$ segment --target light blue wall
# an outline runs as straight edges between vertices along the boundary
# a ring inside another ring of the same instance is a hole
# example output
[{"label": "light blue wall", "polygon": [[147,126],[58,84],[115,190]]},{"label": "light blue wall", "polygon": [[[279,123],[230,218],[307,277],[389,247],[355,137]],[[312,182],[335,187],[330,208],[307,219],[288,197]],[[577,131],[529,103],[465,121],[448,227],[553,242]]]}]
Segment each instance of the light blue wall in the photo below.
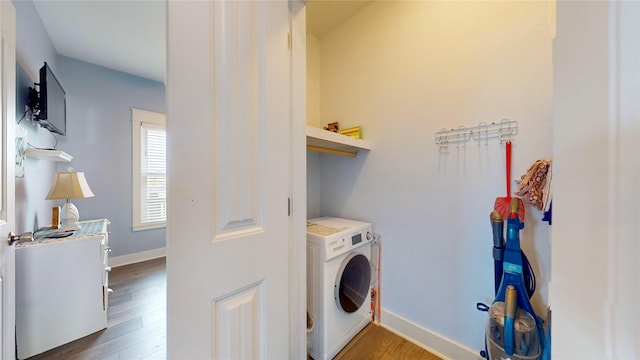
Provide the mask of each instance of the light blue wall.
[{"label": "light blue wall", "polygon": [[307,151],[307,219],[311,219],[323,216],[320,205],[321,203],[321,178],[322,174],[321,167],[321,154],[317,152]]},{"label": "light blue wall", "polygon": [[[22,117],[28,93],[28,88],[38,81],[38,71],[45,61],[56,71],[57,67],[57,56],[49,38],[31,1],[14,1],[17,23],[17,42],[16,46],[17,60],[17,71],[16,107],[18,120]],[[34,230],[38,227],[50,224],[51,220],[51,208],[56,203],[44,200],[57,170],[57,163],[53,162],[26,158],[24,164],[24,177],[16,178],[16,229],[21,232]],[[55,139],[45,130],[32,123],[24,118],[20,123],[20,127],[26,131],[29,143],[37,147],[47,148],[54,145]]]},{"label": "light blue wall", "polygon": [[165,113],[165,89],[162,83],[127,74],[66,57],[60,56],[58,60],[59,68],[57,75],[67,94],[67,135],[60,142],[62,148],[75,157],[71,163],[75,170],[84,172],[95,197],[75,200],[74,204],[78,206],[82,219],[108,218],[111,222],[109,228],[111,232],[110,241],[113,251],[111,255],[116,256],[165,247],[165,229],[148,230],[135,232],[131,231],[132,219],[132,158],[131,107]]},{"label": "light blue wall", "polygon": [[[19,231],[31,231],[38,227],[50,224],[51,206],[63,205],[62,201],[44,201],[56,172],[71,166],[78,171],[84,171],[90,186],[96,196],[92,198],[74,200],[82,219],[108,218],[110,222],[112,257],[165,247],[165,230],[161,229],[136,232],[131,231],[132,204],[131,169],[132,140],[131,135],[130,108],[134,107],[159,112],[165,112],[164,84],[57,55],[51,42],[31,1],[14,1],[17,19],[17,99],[18,119],[22,116],[29,86],[38,81],[38,70],[46,60],[67,93],[67,136],[58,136],[57,149],[65,151],[74,157],[71,163],[25,158],[24,178],[16,178],[16,226]],[[29,142],[37,147],[50,148],[57,142],[52,134],[27,120],[22,120],[19,126],[27,130]]]},{"label": "light blue wall", "polygon": [[[319,184],[319,214],[369,221],[382,236],[382,309],[470,349],[483,349],[486,315],[475,310],[475,303],[493,301],[493,261],[491,253],[492,239],[489,217],[497,197],[505,196],[505,145],[494,138],[483,144],[476,141],[442,150],[434,144],[434,134],[443,128],[472,127],[481,122],[498,122],[505,117],[519,121],[518,134],[513,144],[512,180],[519,179],[534,161],[551,155],[552,46],[547,4],[535,2],[478,2],[377,1],[321,39],[320,119],[340,122],[341,128],[363,125],[363,134],[371,143],[371,151],[354,158],[320,153],[320,161],[308,165],[316,165],[314,183]],[[549,224],[541,221],[542,213],[527,204],[526,226],[521,233],[521,244],[535,271],[539,285],[532,301],[539,316],[546,316],[550,270]],[[308,194],[309,209],[318,209]]]},{"label": "light blue wall", "polygon": [[39,69],[46,60],[53,69],[56,69],[56,52],[35,8],[32,1],[14,1],[13,2],[16,9],[17,39],[16,47],[18,61],[32,79],[37,79]]}]

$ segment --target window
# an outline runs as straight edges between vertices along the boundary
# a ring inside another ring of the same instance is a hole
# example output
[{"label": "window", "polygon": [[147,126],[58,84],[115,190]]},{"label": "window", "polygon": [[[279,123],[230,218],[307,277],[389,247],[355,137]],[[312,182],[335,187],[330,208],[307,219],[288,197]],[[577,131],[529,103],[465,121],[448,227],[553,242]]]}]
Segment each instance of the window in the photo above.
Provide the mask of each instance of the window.
[{"label": "window", "polygon": [[134,231],[166,227],[167,205],[166,196],[167,192],[166,185],[166,130],[164,114],[141,110],[133,108],[132,113],[133,159],[133,223],[132,227]]}]

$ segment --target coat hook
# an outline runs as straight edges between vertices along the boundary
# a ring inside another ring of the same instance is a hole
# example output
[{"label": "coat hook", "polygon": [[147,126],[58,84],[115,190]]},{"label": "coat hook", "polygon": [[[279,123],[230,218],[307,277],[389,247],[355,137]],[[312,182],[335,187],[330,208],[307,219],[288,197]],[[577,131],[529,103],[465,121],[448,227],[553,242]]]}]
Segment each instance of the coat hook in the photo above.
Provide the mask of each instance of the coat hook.
[{"label": "coat hook", "polygon": [[500,125],[499,133],[498,137],[501,143],[504,141],[509,141],[513,140],[512,134],[513,135],[514,134],[513,130],[511,127],[511,122],[509,119],[505,118],[501,120]]},{"label": "coat hook", "polygon": [[489,129],[489,125],[485,122],[482,122],[477,125],[478,130],[478,146],[481,146],[482,138],[484,132],[485,145],[488,145],[488,137],[489,137],[488,133]]},{"label": "coat hook", "polygon": [[458,125],[456,136],[457,134],[457,148],[459,148],[461,142],[462,144],[462,146],[465,147],[466,139],[465,126],[461,125],[459,127]]}]

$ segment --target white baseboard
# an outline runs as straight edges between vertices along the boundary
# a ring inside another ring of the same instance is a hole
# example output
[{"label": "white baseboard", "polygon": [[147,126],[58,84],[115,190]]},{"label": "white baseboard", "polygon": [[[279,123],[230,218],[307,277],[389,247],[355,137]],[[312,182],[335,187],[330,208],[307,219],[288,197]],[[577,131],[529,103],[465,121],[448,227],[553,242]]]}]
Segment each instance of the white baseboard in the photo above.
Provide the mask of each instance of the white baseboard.
[{"label": "white baseboard", "polygon": [[389,311],[381,309],[381,325],[387,329],[397,334],[436,355],[444,359],[467,360],[480,360],[484,359],[479,355],[479,350],[473,350],[444,337]]},{"label": "white baseboard", "polygon": [[161,247],[163,248],[154,249],[146,251],[130,254],[123,255],[109,258],[109,264],[113,267],[117,267],[139,262],[145,261],[162,257],[166,256],[166,247]]}]

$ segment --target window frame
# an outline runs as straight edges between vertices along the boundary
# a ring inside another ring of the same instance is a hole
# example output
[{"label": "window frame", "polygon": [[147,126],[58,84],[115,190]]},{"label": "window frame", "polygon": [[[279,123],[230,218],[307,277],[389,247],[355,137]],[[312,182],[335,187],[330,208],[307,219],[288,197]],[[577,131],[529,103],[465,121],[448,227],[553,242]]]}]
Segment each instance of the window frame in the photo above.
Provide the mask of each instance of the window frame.
[{"label": "window frame", "polygon": [[166,228],[166,220],[162,221],[142,223],[142,165],[142,129],[145,124],[150,124],[149,128],[162,128],[166,131],[166,114],[133,108],[131,110],[132,134],[132,231],[138,231],[162,228]]}]

